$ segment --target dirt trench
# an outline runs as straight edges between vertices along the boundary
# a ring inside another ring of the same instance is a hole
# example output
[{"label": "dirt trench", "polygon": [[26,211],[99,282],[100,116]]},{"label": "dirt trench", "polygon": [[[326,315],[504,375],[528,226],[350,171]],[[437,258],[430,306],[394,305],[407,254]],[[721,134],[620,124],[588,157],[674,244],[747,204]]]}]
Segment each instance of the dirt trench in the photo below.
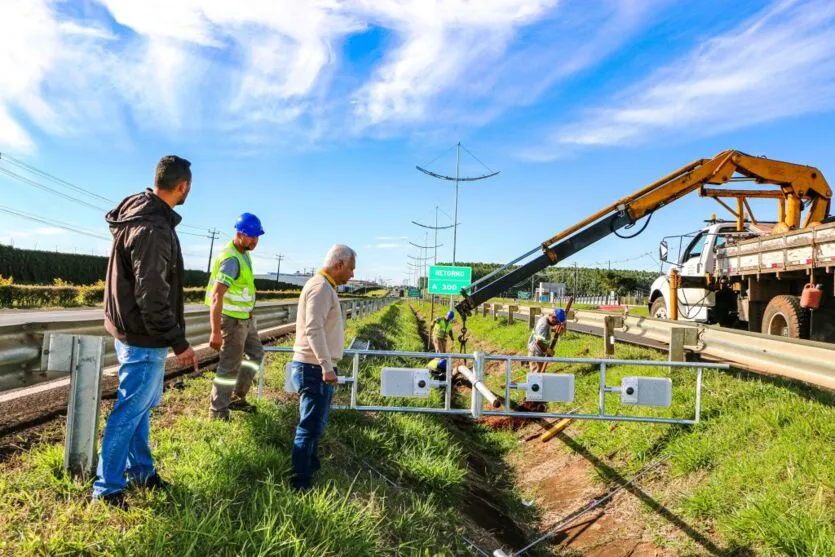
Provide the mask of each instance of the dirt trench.
[{"label": "dirt trench", "polygon": [[[619,476],[611,464],[595,456],[573,438],[570,427],[547,443],[541,442],[541,435],[552,422],[511,420],[504,418],[482,420],[500,428],[500,422],[517,431],[520,447],[508,457],[504,471],[515,485],[531,497],[530,502],[538,513],[539,521],[523,528],[531,533],[522,543],[494,533],[506,550],[517,550],[559,525],[564,519],[604,495],[614,486],[621,485],[630,479]],[[664,557],[678,555],[677,551],[660,546],[655,542],[660,536],[674,541],[670,547],[694,544],[698,547],[687,554],[706,555],[721,555],[727,553],[712,543],[696,526],[688,524],[652,498],[651,493],[662,490],[665,482],[656,472],[639,481],[637,486],[622,490],[604,504],[556,532],[549,541],[539,546],[542,554],[565,555],[586,555],[594,557]],[[471,337],[467,352],[502,353],[493,346]],[[661,526],[648,526],[643,506],[649,506],[664,520]],[[615,480],[607,487],[594,479],[602,474]],[[413,309],[420,325],[423,321],[421,314]],[[495,367],[489,371],[499,372],[500,368]]]}]

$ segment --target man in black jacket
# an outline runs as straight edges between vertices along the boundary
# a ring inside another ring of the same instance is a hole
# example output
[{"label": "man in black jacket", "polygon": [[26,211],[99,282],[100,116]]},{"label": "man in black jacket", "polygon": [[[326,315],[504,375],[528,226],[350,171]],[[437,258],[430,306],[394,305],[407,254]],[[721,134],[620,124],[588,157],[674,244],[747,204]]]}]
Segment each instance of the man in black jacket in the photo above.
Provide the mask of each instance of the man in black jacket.
[{"label": "man in black jacket", "polygon": [[160,487],[166,484],[156,473],[149,445],[150,410],[159,404],[162,394],[165,359],[170,346],[173,350],[180,365],[198,367],[197,357],[185,337],[183,285],[184,266],[179,242],[175,228],[182,219],[172,208],[184,203],[191,188],[190,162],[177,156],[165,156],[158,162],[153,188],[125,199],[106,216],[114,240],[107,270],[105,294],[105,328],[114,338],[119,367],[119,387],[117,400],[106,424],[92,497],[125,509],[124,491],[128,483],[149,487]]}]

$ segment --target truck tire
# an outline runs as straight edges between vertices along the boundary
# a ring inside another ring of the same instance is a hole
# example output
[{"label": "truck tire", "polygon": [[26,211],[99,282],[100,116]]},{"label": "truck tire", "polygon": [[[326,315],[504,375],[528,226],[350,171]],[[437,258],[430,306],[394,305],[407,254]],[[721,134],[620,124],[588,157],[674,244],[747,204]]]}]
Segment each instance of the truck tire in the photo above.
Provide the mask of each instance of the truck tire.
[{"label": "truck tire", "polygon": [[660,319],[665,319],[665,320],[669,318],[665,299],[663,296],[659,296],[656,300],[653,301],[650,310],[650,317]]},{"label": "truck tire", "polygon": [[761,332],[764,334],[794,338],[808,338],[809,332],[809,312],[801,307],[799,297],[790,295],[778,295],[771,299],[766,307],[763,315]]}]

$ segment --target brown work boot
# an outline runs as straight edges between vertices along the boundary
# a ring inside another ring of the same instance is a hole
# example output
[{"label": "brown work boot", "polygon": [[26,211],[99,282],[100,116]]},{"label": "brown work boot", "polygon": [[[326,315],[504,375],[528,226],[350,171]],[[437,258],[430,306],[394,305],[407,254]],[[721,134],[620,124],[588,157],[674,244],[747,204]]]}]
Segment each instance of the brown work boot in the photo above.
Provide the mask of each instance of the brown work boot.
[{"label": "brown work boot", "polygon": [[228,412],[220,412],[210,411],[209,416],[211,420],[218,420],[226,422],[230,422],[231,418]]},{"label": "brown work boot", "polygon": [[242,411],[245,412],[252,413],[256,411],[256,406],[248,402],[245,397],[240,397],[236,395],[233,395],[232,399],[228,406],[230,410]]}]

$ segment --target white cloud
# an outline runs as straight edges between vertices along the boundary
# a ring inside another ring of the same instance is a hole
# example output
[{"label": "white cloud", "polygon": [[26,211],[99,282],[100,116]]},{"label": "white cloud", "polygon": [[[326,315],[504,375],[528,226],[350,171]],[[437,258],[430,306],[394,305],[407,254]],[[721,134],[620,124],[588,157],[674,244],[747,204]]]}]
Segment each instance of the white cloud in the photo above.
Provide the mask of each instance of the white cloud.
[{"label": "white cloud", "polygon": [[[828,0],[776,2],[732,31],[707,40],[690,54],[656,71],[627,89],[623,95],[590,111],[586,117],[558,129],[552,137],[552,145],[592,146],[633,144],[661,140],[684,133],[691,137],[718,133],[790,116],[835,108],[835,3]],[[551,158],[543,151],[541,158]]]},{"label": "white cloud", "polygon": [[409,236],[376,236],[375,239],[380,240],[407,240]]},{"label": "white cloud", "polygon": [[401,247],[401,245],[397,243],[379,243],[374,246],[378,249],[392,249],[396,248]]},{"label": "white cloud", "polygon": [[421,0],[414,2],[391,0],[362,0],[362,4],[371,18],[383,26],[397,31],[401,43],[388,57],[387,61],[375,71],[372,80],[358,91],[355,97],[355,111],[362,121],[369,124],[377,124],[389,120],[414,120],[423,118],[431,100],[442,91],[453,90],[474,67],[482,68],[496,61],[504,53],[516,30],[535,21],[556,4],[557,0],[483,0],[478,5],[466,0]]},{"label": "white cloud", "polygon": [[[589,66],[622,42],[644,17],[649,7],[668,0],[637,0],[571,4],[564,14],[559,0],[307,0],[299,3],[288,0],[94,0],[83,10],[64,9],[63,3],[51,0],[13,0],[5,5],[0,27],[0,58],[7,58],[0,79],[0,145],[31,151],[35,128],[52,135],[96,137],[99,141],[126,137],[133,126],[174,135],[208,131],[206,141],[233,141],[244,150],[282,138],[289,145],[304,146],[321,138],[343,138],[347,134],[377,133],[459,122],[481,126],[511,106],[530,102],[557,80]],[[372,28],[383,29],[382,60],[374,67],[342,72],[342,44],[349,38]],[[553,27],[565,15],[564,25],[574,29],[578,12],[585,25],[601,31],[571,38],[563,27]],[[520,33],[540,25],[535,36],[518,43]]]}]

